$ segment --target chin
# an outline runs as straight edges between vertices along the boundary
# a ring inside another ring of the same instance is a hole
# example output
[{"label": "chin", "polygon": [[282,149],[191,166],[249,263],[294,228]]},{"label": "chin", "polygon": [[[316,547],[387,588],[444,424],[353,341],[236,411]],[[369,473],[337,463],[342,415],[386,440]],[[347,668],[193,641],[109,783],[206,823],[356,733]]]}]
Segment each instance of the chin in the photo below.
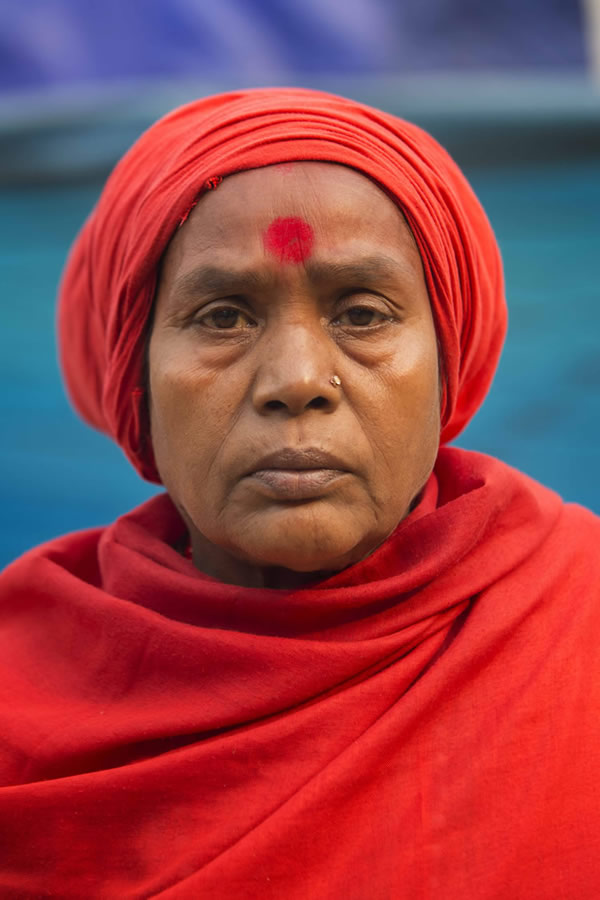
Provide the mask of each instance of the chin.
[{"label": "chin", "polygon": [[341,535],[316,533],[311,535],[306,532],[270,535],[267,530],[261,536],[259,541],[244,542],[234,550],[235,555],[245,562],[258,567],[270,567],[283,568],[300,573],[306,573],[322,571],[339,571],[358,561],[370,552],[370,548],[377,546],[376,542],[365,540],[364,534],[351,534],[347,532]]},{"label": "chin", "polygon": [[239,559],[260,569],[283,569],[300,574],[305,574],[323,572],[334,572],[339,571],[353,564],[355,560],[352,553],[341,555],[337,554],[333,555],[324,553],[317,555],[308,553],[304,554],[300,553],[295,549],[282,549],[274,548],[273,553],[261,554],[260,558],[244,554],[239,555]]},{"label": "chin", "polygon": [[330,504],[317,503],[284,508],[280,506],[241,515],[237,509],[235,515],[224,518],[218,531],[202,527],[205,523],[199,520],[194,526],[196,541],[198,567],[219,580],[251,584],[255,575],[261,570],[272,569],[284,570],[302,575],[340,571],[364,559],[385,539],[390,529],[385,532],[372,507],[345,504],[341,510]]}]

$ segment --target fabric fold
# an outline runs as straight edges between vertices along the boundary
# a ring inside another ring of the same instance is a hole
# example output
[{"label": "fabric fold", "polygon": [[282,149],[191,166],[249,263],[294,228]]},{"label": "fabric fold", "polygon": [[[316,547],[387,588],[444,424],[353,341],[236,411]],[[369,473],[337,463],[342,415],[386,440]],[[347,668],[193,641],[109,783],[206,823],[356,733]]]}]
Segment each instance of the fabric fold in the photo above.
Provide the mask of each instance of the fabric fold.
[{"label": "fabric fold", "polygon": [[[107,529],[59,539],[33,551],[7,569],[0,582],[3,620],[2,643],[2,744],[0,816],[4,861],[0,869],[0,894],[9,897],[38,897],[42,877],[49,896],[74,897],[342,897],[436,897],[508,897],[518,887],[539,883],[535,858],[525,857],[508,873],[502,869],[508,843],[536,838],[536,847],[560,860],[565,833],[586,845],[592,790],[582,768],[566,766],[570,754],[597,754],[599,686],[585,677],[597,665],[598,591],[600,561],[591,552],[600,534],[597,519],[491,458],[446,448],[418,508],[371,558],[303,592],[259,591],[217,583],[198,572],[174,548],[184,529],[167,497],[157,497]],[[452,858],[434,850],[460,840]],[[575,749],[564,718],[572,719],[578,741]],[[566,801],[556,808],[555,791]]]}]

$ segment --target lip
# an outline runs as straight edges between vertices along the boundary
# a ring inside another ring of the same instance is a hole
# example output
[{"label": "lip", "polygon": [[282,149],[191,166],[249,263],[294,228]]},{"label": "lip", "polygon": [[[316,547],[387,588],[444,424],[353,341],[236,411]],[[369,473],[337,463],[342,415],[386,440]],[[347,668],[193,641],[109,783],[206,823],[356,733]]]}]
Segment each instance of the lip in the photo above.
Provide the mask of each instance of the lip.
[{"label": "lip", "polygon": [[351,470],[342,459],[331,453],[314,447],[305,448],[283,448],[273,451],[258,459],[246,473],[247,476],[263,470],[289,470],[299,471],[325,469],[347,472]]},{"label": "lip", "polygon": [[270,453],[256,461],[246,476],[262,494],[272,499],[284,501],[300,501],[318,498],[334,488],[337,482],[349,474],[349,469],[346,463],[333,454],[316,448],[284,448]]}]

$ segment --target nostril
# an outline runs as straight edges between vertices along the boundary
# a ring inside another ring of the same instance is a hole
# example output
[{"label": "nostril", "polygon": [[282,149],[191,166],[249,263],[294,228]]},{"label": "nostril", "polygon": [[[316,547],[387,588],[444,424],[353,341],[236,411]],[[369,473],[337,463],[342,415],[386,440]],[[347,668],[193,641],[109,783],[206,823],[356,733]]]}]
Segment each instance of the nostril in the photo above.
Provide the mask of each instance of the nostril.
[{"label": "nostril", "polygon": [[281,401],[277,400],[272,400],[265,403],[265,408],[272,410],[277,410],[285,408],[285,403]]},{"label": "nostril", "polygon": [[317,396],[310,401],[307,405],[309,408],[320,409],[328,405],[328,401],[325,397],[321,396]]}]

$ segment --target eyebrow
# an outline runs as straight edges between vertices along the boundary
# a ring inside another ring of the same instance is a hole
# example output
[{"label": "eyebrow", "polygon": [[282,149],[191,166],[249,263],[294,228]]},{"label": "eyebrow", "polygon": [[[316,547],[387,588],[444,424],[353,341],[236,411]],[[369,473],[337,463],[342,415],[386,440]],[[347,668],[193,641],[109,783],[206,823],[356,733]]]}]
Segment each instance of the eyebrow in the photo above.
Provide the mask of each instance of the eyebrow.
[{"label": "eyebrow", "polygon": [[[303,265],[309,279],[314,284],[336,282],[351,283],[355,286],[367,286],[375,282],[389,282],[397,279],[414,281],[414,268],[409,264],[382,254],[345,262],[326,262],[308,259]],[[272,273],[262,272],[253,269],[239,270],[209,264],[200,266],[177,279],[171,297],[178,302],[193,298],[201,292],[230,294],[243,293],[249,290],[263,290],[272,286],[274,278]]]}]

